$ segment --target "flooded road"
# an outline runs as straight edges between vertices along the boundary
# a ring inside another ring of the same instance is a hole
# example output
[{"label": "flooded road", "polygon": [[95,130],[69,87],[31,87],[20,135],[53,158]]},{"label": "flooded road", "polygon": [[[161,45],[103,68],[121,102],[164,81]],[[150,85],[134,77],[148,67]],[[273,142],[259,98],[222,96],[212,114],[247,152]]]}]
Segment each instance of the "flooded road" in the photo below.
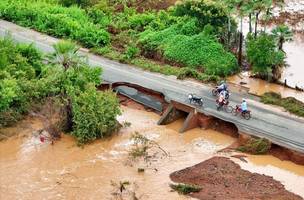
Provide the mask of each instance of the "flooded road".
[{"label": "flooded road", "polygon": [[[184,134],[179,134],[178,130],[182,125],[182,120],[178,121],[167,126],[156,126],[159,116],[153,113],[130,108],[122,107],[124,112],[119,118],[120,123],[126,121],[131,122],[131,127],[123,128],[120,133],[111,138],[88,145],[83,148],[77,147],[73,138],[66,135],[54,145],[43,143],[29,133],[34,129],[42,128],[42,124],[34,120],[33,125],[21,126],[19,130],[13,129],[20,134],[5,141],[0,142],[0,199],[103,199],[114,199],[112,194],[113,188],[110,182],[129,181],[132,185],[137,197],[141,199],[190,199],[189,197],[181,196],[174,192],[170,192],[169,183],[170,183],[169,174],[173,172],[198,163],[217,155],[227,156],[231,153],[217,153],[217,151],[233,143],[236,139],[212,130],[194,129]],[[270,175],[279,180],[291,191],[304,197],[304,166],[297,165],[287,161],[281,161],[271,156],[248,156],[249,163],[243,163],[237,159],[233,159],[246,169]],[[129,139],[131,134],[136,131],[159,143],[163,149],[170,153],[170,156],[153,161],[143,173],[138,173],[137,168],[144,167],[142,162],[136,163],[131,166],[126,164],[131,143]]]}]

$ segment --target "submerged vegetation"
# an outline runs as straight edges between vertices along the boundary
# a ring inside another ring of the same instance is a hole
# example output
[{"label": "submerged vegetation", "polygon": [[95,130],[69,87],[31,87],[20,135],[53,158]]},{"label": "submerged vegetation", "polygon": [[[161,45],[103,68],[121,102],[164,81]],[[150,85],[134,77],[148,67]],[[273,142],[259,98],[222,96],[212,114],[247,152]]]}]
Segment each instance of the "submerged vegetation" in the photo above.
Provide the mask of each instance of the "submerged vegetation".
[{"label": "submerged vegetation", "polygon": [[270,104],[280,106],[284,108],[291,113],[292,113],[299,116],[304,117],[304,103],[292,97],[282,98],[280,94],[272,92],[268,92],[270,93],[266,93],[261,97],[261,101],[266,104]]},{"label": "submerged vegetation", "polygon": [[100,67],[89,67],[85,60],[77,55],[77,48],[75,44],[65,41],[60,42],[54,46],[55,52],[48,56],[48,64],[43,63],[43,55],[31,45],[14,44],[11,39],[8,37],[0,40],[0,55],[1,59],[0,66],[1,70],[0,89],[0,126],[6,126],[18,120],[25,114],[31,111],[31,106],[37,102],[42,102],[49,97],[53,99],[58,99],[59,105],[64,112],[61,116],[63,119],[58,120],[65,122],[64,126],[64,131],[68,131],[75,136],[79,144],[83,144],[99,138],[105,137],[111,134],[115,129],[117,124],[116,117],[120,112],[118,100],[112,92],[97,92],[96,88],[101,82],[100,77],[102,72]]},{"label": "submerged vegetation", "polygon": [[266,154],[270,149],[271,147],[271,143],[267,139],[261,138],[251,138],[245,143],[247,144],[242,145],[236,149],[238,150],[238,151],[250,153],[256,155],[262,154]]},{"label": "submerged vegetation", "polygon": [[181,194],[186,195],[192,193],[199,192],[202,188],[198,186],[194,185],[184,184],[170,184],[170,187],[174,190]]}]

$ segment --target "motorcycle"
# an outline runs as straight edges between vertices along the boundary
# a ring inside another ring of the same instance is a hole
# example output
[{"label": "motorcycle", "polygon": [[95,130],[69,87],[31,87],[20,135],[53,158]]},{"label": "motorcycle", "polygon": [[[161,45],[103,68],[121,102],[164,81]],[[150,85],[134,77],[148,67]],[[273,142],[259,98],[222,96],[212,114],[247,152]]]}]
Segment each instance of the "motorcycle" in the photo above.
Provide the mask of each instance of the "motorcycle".
[{"label": "motorcycle", "polygon": [[[213,89],[212,90],[212,95],[215,96],[219,96],[219,95],[221,91],[221,90],[218,89],[218,86],[217,86]],[[228,89],[225,97],[225,99],[229,99],[230,93]]]},{"label": "motorcycle", "polygon": [[200,106],[204,105],[203,104],[203,99],[200,97],[198,97],[193,94],[189,94],[188,97],[188,101],[189,99],[190,104],[194,103],[199,105]]},{"label": "motorcycle", "polygon": [[229,106],[229,102],[228,100],[224,100],[224,102],[220,103],[218,99],[216,101],[217,110],[220,111],[222,109],[228,113],[231,113],[233,109],[233,107],[231,106]]},{"label": "motorcycle", "polygon": [[241,113],[241,116],[247,120],[249,120],[251,117],[251,111],[249,110],[245,111],[247,112],[242,112],[241,106],[237,105],[236,106],[234,109],[233,107],[232,114],[236,116],[240,113]]}]

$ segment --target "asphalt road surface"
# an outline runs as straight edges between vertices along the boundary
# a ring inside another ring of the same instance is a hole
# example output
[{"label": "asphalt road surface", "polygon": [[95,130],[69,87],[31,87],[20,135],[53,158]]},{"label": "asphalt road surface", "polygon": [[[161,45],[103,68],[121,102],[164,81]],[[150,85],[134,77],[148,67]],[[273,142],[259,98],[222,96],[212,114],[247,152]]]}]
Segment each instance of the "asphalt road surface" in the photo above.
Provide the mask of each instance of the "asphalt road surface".
[{"label": "asphalt road surface", "polygon": [[[178,80],[172,76],[166,76],[155,73],[148,72],[129,65],[124,64],[91,54],[85,49],[81,49],[80,53],[88,56],[89,64],[93,66],[99,66],[103,68],[103,72],[102,79],[108,82],[128,82],[139,85],[163,93],[166,97],[167,101],[173,100],[190,105],[187,99],[188,93],[194,93],[203,98],[204,102],[203,107],[198,107],[198,111],[233,123],[237,126],[240,132],[266,138],[279,145],[302,152],[304,152],[304,122],[303,118],[299,118],[282,111],[280,109],[265,105],[259,102],[258,99],[247,94],[241,94],[237,92],[233,92],[229,102],[232,105],[240,104],[241,99],[245,96],[247,99],[248,105],[253,117],[249,120],[220,111],[216,111],[215,100],[211,93],[212,87],[189,80],[184,81]],[[53,51],[52,45],[59,41],[58,39],[48,36],[26,28],[21,27],[6,21],[0,20],[0,36],[3,37],[9,32],[15,41],[25,43],[32,43],[45,54]]]}]

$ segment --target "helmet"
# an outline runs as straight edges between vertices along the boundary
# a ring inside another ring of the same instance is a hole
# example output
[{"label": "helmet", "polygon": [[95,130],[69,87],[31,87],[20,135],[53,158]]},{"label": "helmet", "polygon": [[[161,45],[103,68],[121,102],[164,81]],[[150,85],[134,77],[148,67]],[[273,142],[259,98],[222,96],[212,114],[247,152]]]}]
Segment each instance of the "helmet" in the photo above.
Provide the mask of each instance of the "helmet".
[{"label": "helmet", "polygon": [[241,100],[244,102],[247,100],[244,98]]}]

